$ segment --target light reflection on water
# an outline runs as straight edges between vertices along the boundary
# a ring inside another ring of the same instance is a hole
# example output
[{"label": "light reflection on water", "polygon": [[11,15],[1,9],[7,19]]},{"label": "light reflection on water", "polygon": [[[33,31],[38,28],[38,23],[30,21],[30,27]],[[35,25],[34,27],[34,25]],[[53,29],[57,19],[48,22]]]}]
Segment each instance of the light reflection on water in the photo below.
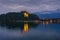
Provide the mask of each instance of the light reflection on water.
[{"label": "light reflection on water", "polygon": [[24,34],[21,30],[17,29],[19,30],[8,29],[0,27],[0,40],[35,40],[40,39],[38,40],[42,39],[40,40],[47,39],[45,40],[50,39],[54,40],[57,39],[55,40],[60,39],[60,24],[53,23],[55,24],[46,24],[48,25],[44,24],[40,24],[35,28],[30,28],[29,27],[28,32],[24,32]]},{"label": "light reflection on water", "polygon": [[23,30],[24,32],[28,32],[28,23],[24,23],[24,27]]}]

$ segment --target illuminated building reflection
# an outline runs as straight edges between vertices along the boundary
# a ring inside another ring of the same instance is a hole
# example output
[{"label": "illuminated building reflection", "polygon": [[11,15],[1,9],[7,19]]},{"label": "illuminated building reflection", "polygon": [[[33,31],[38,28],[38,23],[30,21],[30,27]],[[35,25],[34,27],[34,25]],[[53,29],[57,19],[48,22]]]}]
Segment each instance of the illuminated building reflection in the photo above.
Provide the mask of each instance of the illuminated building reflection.
[{"label": "illuminated building reflection", "polygon": [[24,27],[23,30],[24,32],[28,32],[28,23],[24,23]]}]

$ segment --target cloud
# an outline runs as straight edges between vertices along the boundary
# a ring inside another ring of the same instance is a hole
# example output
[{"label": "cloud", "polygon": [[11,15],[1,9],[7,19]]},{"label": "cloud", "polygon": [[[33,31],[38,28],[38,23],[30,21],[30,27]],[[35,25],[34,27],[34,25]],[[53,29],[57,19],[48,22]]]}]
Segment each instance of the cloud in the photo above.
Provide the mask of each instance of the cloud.
[{"label": "cloud", "polygon": [[38,12],[43,11],[50,11],[60,9],[60,0],[0,0],[0,8],[1,12],[4,12],[5,9],[5,12],[10,11],[19,11],[26,10],[30,12],[36,12],[40,11]]}]

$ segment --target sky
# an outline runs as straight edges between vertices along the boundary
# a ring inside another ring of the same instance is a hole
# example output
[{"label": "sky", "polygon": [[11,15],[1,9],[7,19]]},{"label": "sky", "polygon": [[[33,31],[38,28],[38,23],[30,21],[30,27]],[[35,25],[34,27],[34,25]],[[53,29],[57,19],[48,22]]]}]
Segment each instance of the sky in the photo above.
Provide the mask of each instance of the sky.
[{"label": "sky", "polygon": [[51,11],[55,10],[60,9],[60,0],[0,0],[0,14],[8,12],[18,12],[26,10],[26,11],[31,12],[36,12],[47,11]]}]

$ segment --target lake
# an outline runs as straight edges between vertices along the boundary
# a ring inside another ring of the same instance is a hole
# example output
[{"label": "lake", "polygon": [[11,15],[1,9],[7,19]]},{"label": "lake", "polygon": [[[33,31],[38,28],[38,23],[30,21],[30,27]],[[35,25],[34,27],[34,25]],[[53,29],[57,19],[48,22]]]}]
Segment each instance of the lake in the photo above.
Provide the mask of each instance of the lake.
[{"label": "lake", "polygon": [[28,31],[27,32],[23,32],[23,30],[19,29],[8,29],[4,27],[0,27],[0,40],[56,40],[60,39],[60,24],[58,23],[52,23],[48,24],[40,24],[35,27],[36,28],[30,28],[32,27],[28,28]]}]

